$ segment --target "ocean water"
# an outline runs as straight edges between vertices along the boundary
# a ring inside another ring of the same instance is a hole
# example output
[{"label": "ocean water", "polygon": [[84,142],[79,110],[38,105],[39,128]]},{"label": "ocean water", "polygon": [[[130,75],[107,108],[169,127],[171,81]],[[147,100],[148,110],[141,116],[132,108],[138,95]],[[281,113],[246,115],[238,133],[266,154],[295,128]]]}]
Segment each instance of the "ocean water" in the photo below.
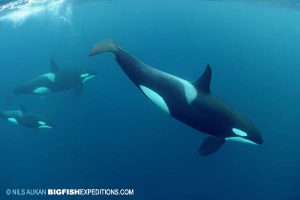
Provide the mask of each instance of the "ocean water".
[{"label": "ocean water", "polygon": [[[55,129],[38,132],[8,123],[4,120],[0,120],[0,199],[27,199],[29,196],[6,196],[5,190],[11,188],[134,188],[134,196],[107,196],[102,199],[129,199],[148,200],[152,199],[225,200],[229,199],[260,200],[293,200],[300,199],[299,149],[300,139],[299,125],[300,71],[300,13],[297,2],[271,1],[198,1],[194,0],[154,1],[115,0],[109,1],[40,1],[40,4],[10,10],[6,9],[0,17],[0,70],[0,101],[0,110],[5,110],[5,98],[13,88],[49,70],[49,59],[53,56],[61,69],[87,67],[97,70],[97,77],[85,84],[81,98],[74,98],[72,92],[57,93],[42,99],[33,96],[15,97],[10,107],[17,110],[22,103],[32,112],[48,116],[55,124]],[[195,130],[169,117],[143,96],[129,80],[109,53],[92,57],[86,56],[95,42],[106,38],[116,40],[122,47],[145,63],[188,80],[196,80],[202,73],[207,63],[211,64],[213,72],[211,91],[250,118],[260,130],[264,139],[264,145],[254,146],[240,143],[228,142],[216,153],[207,157],[199,156],[197,150],[206,135]],[[74,197],[74,199],[99,199],[100,197]],[[69,197],[47,197],[51,199],[64,199]]]}]

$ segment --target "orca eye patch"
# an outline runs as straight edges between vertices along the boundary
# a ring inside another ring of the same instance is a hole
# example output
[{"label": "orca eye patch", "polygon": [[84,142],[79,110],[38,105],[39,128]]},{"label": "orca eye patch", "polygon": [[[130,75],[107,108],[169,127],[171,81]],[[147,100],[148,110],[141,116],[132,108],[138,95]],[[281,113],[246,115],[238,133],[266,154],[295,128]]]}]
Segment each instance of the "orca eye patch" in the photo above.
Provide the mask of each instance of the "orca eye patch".
[{"label": "orca eye patch", "polygon": [[237,135],[237,136],[246,137],[248,134],[245,132],[241,130],[236,128],[232,128],[233,133]]},{"label": "orca eye patch", "polygon": [[38,121],[39,125],[45,125],[47,124],[43,121]]},{"label": "orca eye patch", "polygon": [[85,78],[91,75],[89,73],[85,73],[80,75],[81,78]]}]

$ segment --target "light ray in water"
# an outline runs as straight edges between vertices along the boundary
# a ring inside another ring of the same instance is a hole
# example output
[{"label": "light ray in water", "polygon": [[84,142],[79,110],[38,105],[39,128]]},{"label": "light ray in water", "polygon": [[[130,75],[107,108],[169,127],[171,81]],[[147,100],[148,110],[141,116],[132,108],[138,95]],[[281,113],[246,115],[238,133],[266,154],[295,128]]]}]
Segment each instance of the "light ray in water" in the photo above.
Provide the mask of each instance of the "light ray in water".
[{"label": "light ray in water", "polygon": [[0,21],[9,21],[14,23],[14,25],[19,25],[26,21],[29,17],[39,15],[37,14],[46,13],[54,16],[57,18],[67,22],[70,22],[70,18],[72,15],[71,3],[66,3],[66,0],[16,0],[18,1],[13,1],[0,6]]},{"label": "light ray in water", "polygon": [[[37,14],[46,13],[62,21],[69,23],[71,22],[72,12],[72,5],[75,4],[91,2],[96,1],[106,1],[104,0],[0,0],[0,22],[7,21],[12,22],[16,25],[19,25],[26,21],[29,17],[39,15]],[[250,0],[243,0],[244,2],[257,3],[268,3],[279,6],[286,7],[293,9],[300,10],[300,5],[299,0]],[[210,0],[213,1],[218,1],[222,2],[229,1],[241,1],[239,0]],[[191,0],[194,1],[205,1],[203,0]],[[108,1],[113,1],[111,0],[105,0]]]}]

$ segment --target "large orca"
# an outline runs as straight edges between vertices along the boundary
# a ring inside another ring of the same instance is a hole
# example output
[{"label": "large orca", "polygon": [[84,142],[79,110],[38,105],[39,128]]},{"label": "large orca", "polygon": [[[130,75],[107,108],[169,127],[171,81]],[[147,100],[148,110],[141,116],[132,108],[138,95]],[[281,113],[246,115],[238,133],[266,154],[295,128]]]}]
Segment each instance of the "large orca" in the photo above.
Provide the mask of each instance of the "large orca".
[{"label": "large orca", "polygon": [[24,127],[35,129],[49,129],[53,128],[53,124],[44,118],[33,114],[28,114],[26,109],[22,104],[20,110],[2,111],[0,113],[0,117],[14,124],[20,125]]},{"label": "large orca", "polygon": [[105,52],[111,52],[116,55],[116,60],[122,69],[133,83],[137,86],[139,90],[143,93],[153,102],[164,111],[173,117],[195,129],[210,135],[202,144],[199,149],[200,155],[208,155],[216,151],[227,141],[237,141],[252,144],[262,144],[263,140],[261,135],[255,126],[245,117],[237,111],[230,107],[217,97],[211,94],[210,88],[212,72],[210,65],[207,65],[203,74],[196,82],[191,82],[167,73],[156,69],[143,63],[132,56],[111,40],[103,40],[95,45],[92,49],[89,55],[90,56]]},{"label": "large orca", "polygon": [[49,93],[69,90],[73,89],[75,96],[80,96],[83,88],[83,84],[87,81],[96,76],[96,71],[88,69],[63,71],[58,68],[53,58],[51,58],[51,65],[50,72],[42,75],[28,82],[21,86],[15,88],[12,92],[16,95],[27,95],[31,94],[43,96]]}]

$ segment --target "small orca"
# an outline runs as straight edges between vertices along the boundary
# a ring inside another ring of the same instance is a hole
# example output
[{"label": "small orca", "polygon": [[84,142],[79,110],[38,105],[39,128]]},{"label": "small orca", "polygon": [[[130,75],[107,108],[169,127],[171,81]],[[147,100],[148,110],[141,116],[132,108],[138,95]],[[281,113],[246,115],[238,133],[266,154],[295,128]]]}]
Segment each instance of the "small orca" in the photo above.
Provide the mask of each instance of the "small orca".
[{"label": "small orca", "polygon": [[210,65],[207,65],[203,74],[198,80],[191,82],[167,73],[156,69],[143,63],[132,56],[120,47],[114,42],[110,40],[104,40],[95,44],[88,56],[91,56],[105,52],[111,52],[116,56],[116,60],[122,69],[132,82],[137,86],[140,91],[159,107],[164,111],[173,117],[187,125],[210,136],[205,139],[198,151],[200,155],[205,156],[213,153],[219,149],[226,141],[238,141],[257,145],[263,143],[262,136],[256,127],[244,116],[237,111],[230,107],[217,97],[211,94],[210,88],[212,72]]},{"label": "small orca", "polygon": [[55,92],[64,91],[73,89],[75,98],[81,95],[83,87],[83,83],[87,81],[96,76],[96,72],[93,70],[80,70],[74,71],[76,70],[63,71],[59,70],[53,58],[51,58],[51,65],[50,72],[42,75],[36,78],[21,86],[15,88],[13,92],[16,95],[31,95],[29,94],[44,96],[50,93]]},{"label": "small orca", "polygon": [[22,104],[20,110],[5,111],[1,111],[0,113],[0,117],[1,117],[10,122],[14,124],[20,125],[24,127],[35,129],[49,129],[53,128],[53,125],[45,119],[36,115],[28,114],[26,109]]}]

